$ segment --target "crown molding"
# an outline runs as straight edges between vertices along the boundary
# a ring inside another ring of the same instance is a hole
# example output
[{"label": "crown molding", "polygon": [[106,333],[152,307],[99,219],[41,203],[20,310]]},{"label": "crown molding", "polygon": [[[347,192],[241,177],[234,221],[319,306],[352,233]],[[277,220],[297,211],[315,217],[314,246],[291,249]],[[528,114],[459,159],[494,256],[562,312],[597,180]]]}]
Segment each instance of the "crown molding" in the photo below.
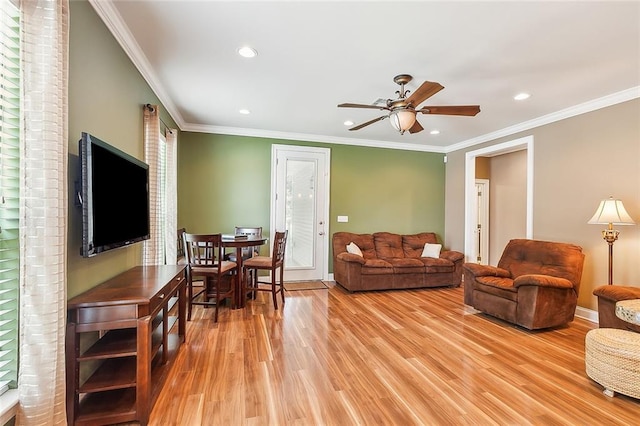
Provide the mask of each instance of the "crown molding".
[{"label": "crown molding", "polygon": [[624,102],[635,99],[640,97],[640,86],[637,86],[580,104],[552,113],[499,130],[446,147],[445,153],[449,153],[503,137],[510,136],[519,132],[525,131],[565,119]]},{"label": "crown molding", "polygon": [[120,14],[114,6],[112,1],[98,0],[88,0],[96,12],[138,70],[156,95],[166,110],[181,130],[185,125],[184,120],[178,109],[171,99],[160,82],[139,45],[131,34],[128,28],[124,23]]},{"label": "crown molding", "polygon": [[137,68],[149,85],[181,131],[256,137],[347,145],[416,151],[442,153],[446,154],[545,125],[568,118],[627,101],[640,98],[640,85],[552,113],[502,129],[447,146],[419,145],[419,144],[348,138],[333,137],[324,135],[319,135],[217,126],[200,125],[186,122],[160,82],[141,49],[131,34],[111,0],[88,0],[91,5]]},{"label": "crown molding", "polygon": [[266,138],[284,140],[288,140],[312,142],[368,147],[385,148],[399,150],[419,151],[424,152],[444,153],[444,147],[428,145],[419,145],[408,143],[401,143],[385,141],[335,137],[324,135],[316,135],[312,134],[284,132],[255,129],[202,125],[188,124],[182,130],[186,131],[204,133]]}]

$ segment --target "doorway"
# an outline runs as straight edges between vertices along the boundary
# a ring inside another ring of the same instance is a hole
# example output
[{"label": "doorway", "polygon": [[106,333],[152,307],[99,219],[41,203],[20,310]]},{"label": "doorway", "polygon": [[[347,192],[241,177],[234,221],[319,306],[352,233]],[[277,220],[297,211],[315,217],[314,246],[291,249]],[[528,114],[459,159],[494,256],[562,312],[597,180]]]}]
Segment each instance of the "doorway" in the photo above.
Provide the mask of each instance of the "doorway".
[{"label": "doorway", "polygon": [[533,136],[528,136],[522,138],[469,152],[466,153],[465,170],[465,251],[466,261],[471,262],[475,262],[479,254],[477,242],[478,206],[478,198],[476,190],[476,157],[492,157],[517,151],[526,150],[527,175],[526,180],[526,238],[533,238],[533,172],[534,144]]},{"label": "doorway", "polygon": [[285,145],[272,145],[272,173],[271,232],[278,230],[288,230],[285,258],[284,279],[288,281],[319,280],[328,278],[328,260],[329,176],[330,150],[326,148],[305,147]]}]

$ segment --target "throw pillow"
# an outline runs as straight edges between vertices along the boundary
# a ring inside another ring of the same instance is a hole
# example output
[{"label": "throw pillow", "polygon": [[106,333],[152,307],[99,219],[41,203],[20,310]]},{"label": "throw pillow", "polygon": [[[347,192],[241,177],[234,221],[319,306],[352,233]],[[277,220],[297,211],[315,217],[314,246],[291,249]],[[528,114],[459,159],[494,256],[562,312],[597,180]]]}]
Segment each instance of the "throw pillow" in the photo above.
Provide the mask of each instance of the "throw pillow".
[{"label": "throw pillow", "polygon": [[348,253],[354,254],[358,255],[362,257],[363,255],[361,250],[354,242],[350,242],[346,247]]},{"label": "throw pillow", "polygon": [[437,244],[425,243],[421,257],[424,257],[439,258],[442,246],[441,244]]}]

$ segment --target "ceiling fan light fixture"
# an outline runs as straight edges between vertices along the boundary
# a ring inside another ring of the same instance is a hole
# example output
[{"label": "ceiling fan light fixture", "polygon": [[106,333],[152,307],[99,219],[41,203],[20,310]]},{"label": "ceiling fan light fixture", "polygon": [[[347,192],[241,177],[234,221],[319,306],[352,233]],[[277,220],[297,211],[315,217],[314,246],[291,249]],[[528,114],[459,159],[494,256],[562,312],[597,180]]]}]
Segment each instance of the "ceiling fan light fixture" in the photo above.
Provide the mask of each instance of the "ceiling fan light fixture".
[{"label": "ceiling fan light fixture", "polygon": [[401,108],[403,109],[397,109],[390,112],[389,116],[391,124],[395,130],[399,131],[402,134],[409,129],[415,124],[416,120],[416,116],[415,111],[408,109]]}]

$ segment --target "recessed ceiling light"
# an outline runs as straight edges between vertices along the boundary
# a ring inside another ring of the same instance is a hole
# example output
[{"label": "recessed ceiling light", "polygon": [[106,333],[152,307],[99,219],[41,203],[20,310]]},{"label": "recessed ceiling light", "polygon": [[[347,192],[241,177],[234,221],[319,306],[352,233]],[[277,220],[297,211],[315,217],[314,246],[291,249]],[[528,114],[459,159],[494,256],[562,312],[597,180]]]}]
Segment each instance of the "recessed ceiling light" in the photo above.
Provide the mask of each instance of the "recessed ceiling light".
[{"label": "recessed ceiling light", "polygon": [[241,114],[246,115],[250,114],[250,110],[246,109],[240,109],[239,112]]},{"label": "recessed ceiling light", "polygon": [[529,98],[530,96],[530,94],[526,93],[522,92],[524,93],[520,93],[514,96],[514,100],[524,100]]},{"label": "recessed ceiling light", "polygon": [[254,49],[248,46],[244,46],[238,49],[238,54],[239,54],[243,57],[248,58],[252,58],[256,56],[257,56],[257,51]]},{"label": "recessed ceiling light", "polygon": [[343,123],[346,126],[350,126],[354,124],[354,122],[350,120],[348,120]]},{"label": "recessed ceiling light", "polygon": [[440,132],[439,130],[435,129],[433,130],[432,131],[431,129],[430,134],[435,135],[439,134]]}]

